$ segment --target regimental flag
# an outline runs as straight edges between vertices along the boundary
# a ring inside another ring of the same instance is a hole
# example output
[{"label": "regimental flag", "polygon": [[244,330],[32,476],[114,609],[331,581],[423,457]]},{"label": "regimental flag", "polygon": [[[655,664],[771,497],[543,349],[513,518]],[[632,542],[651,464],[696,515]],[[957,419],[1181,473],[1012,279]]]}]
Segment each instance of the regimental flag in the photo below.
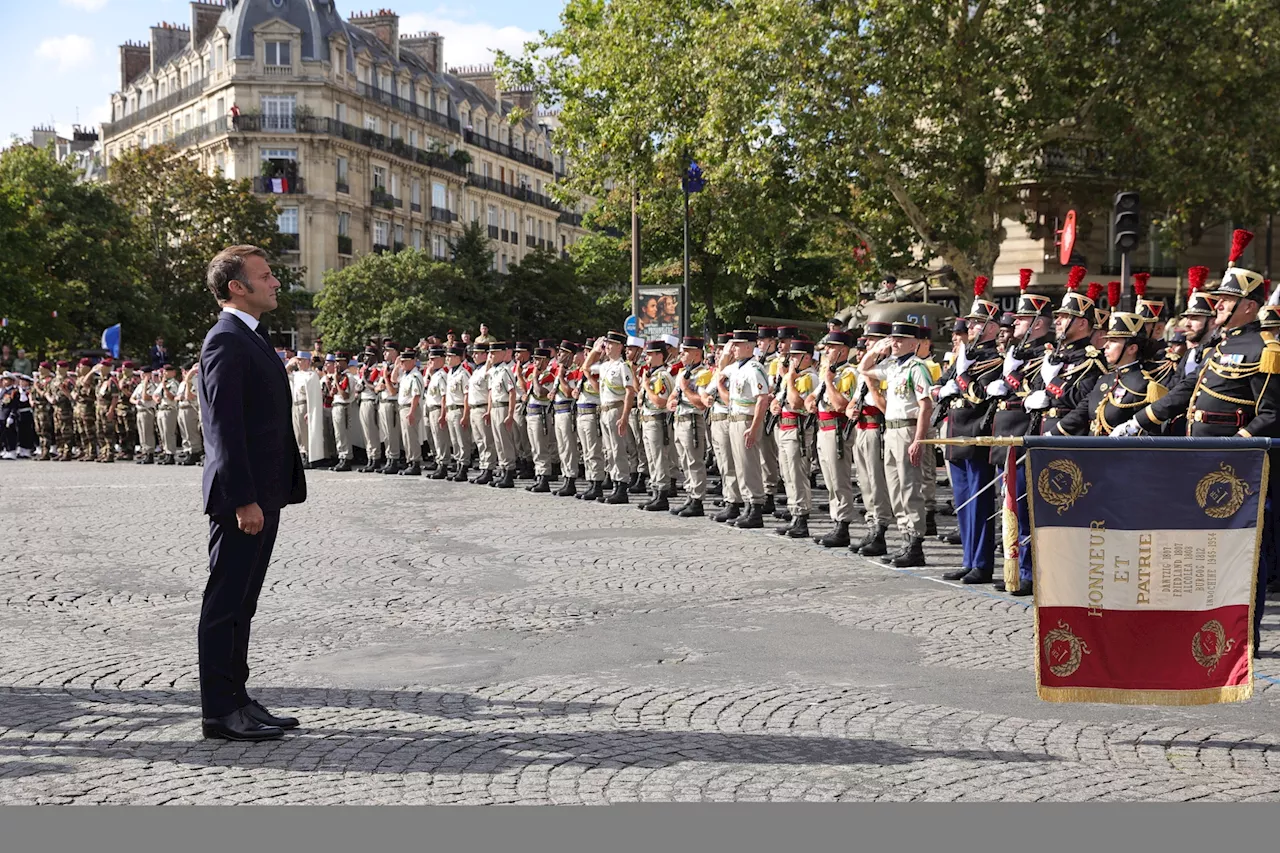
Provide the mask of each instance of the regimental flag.
[{"label": "regimental flag", "polygon": [[1265,439],[1063,439],[1030,437],[1026,440],[1036,607],[1036,664],[1038,695],[1047,701],[1171,705],[1189,705],[1241,701],[1252,696],[1252,617],[1268,471]]}]

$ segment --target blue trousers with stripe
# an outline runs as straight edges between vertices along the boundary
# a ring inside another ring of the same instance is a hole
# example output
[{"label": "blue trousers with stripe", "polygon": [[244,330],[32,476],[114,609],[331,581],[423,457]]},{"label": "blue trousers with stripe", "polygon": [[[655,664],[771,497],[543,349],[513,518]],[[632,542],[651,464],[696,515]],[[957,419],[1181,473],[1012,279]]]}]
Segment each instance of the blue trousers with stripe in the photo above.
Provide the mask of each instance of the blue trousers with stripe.
[{"label": "blue trousers with stripe", "polygon": [[[994,518],[996,494],[994,488],[985,488],[991,485],[995,476],[995,469],[987,458],[953,461],[949,463],[953,489],[953,502],[957,509],[957,519],[964,557],[964,566],[988,574],[993,573],[995,545]],[[969,501],[979,491],[983,492],[975,500]]]}]

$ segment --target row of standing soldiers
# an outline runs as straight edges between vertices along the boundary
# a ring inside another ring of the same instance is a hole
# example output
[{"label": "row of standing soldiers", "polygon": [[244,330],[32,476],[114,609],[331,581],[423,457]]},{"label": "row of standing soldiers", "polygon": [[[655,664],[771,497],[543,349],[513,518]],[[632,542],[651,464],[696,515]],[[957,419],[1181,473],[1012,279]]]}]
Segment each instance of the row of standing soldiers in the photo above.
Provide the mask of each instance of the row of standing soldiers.
[{"label": "row of standing soldiers", "polygon": [[174,365],[164,365],[162,369],[138,371],[128,359],[117,366],[110,355],[95,363],[91,358],[81,358],[72,373],[70,361],[41,362],[33,382],[31,400],[38,443],[37,460],[113,462],[117,459],[145,464],[199,464],[203,455],[196,384],[198,364],[183,372]]}]

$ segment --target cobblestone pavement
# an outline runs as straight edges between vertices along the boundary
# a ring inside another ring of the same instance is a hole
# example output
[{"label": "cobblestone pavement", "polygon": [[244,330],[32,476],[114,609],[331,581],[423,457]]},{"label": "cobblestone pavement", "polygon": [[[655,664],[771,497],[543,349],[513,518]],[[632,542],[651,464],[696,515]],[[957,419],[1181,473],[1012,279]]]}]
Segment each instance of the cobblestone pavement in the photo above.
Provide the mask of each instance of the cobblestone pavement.
[{"label": "cobblestone pavement", "polygon": [[0,803],[598,803],[643,800],[1280,800],[1280,630],[1269,616],[1256,697],[1244,705],[1162,709],[1046,704],[1034,698],[1032,614],[1020,599],[939,581],[958,550],[932,543],[929,568],[906,573],[762,532],[539,495],[379,475],[310,473],[311,501],[287,511],[254,632],[252,690],[269,707],[301,716],[304,728],[279,743],[239,745],[201,740],[196,697],[195,627],[204,575],[206,525],[199,513],[199,469],[6,463],[0,471]]}]

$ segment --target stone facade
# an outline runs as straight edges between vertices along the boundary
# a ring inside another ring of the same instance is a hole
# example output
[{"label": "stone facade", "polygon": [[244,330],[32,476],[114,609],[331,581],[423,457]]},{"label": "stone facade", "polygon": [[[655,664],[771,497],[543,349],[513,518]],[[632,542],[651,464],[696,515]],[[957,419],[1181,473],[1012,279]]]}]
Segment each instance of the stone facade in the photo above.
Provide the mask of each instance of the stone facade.
[{"label": "stone facade", "polygon": [[447,258],[449,241],[471,220],[487,227],[500,273],[537,249],[564,252],[583,234],[580,211],[564,209],[550,198],[549,186],[566,173],[565,159],[553,149],[554,117],[538,112],[529,92],[502,92],[491,67],[445,70],[443,39],[436,33],[400,35],[398,15],[386,10],[341,18],[331,0],[229,0],[224,4],[190,2],[190,24],[157,24],[147,42],[120,46],[121,89],[112,95],[112,120],[102,126],[106,163],[132,147],[168,143],[197,158],[205,169],[252,180],[256,191],[277,197],[281,232],[296,235],[295,248],[283,262],[304,266],[307,289],[318,290],[324,270],[343,267],[360,254],[415,246]]}]

